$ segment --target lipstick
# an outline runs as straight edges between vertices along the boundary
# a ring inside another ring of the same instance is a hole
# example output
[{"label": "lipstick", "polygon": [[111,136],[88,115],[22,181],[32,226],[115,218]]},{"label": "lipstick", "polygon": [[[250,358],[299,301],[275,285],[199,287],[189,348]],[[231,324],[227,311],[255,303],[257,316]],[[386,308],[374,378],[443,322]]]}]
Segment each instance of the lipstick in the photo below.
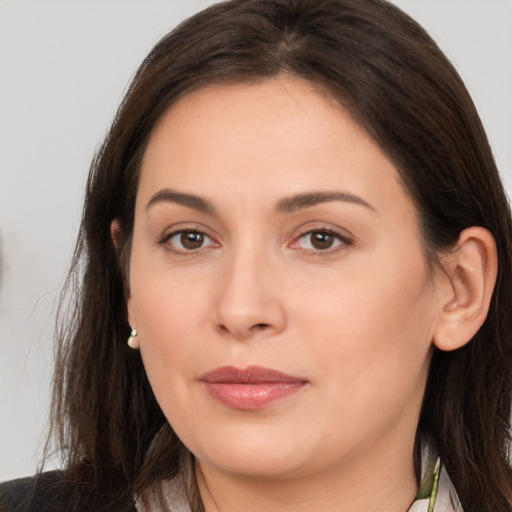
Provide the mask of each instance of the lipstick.
[{"label": "lipstick", "polygon": [[210,396],[221,403],[231,408],[242,410],[254,410],[261,409],[279,400],[287,397],[299,391],[309,382],[305,378],[291,376],[275,370],[257,366],[250,366],[244,369],[240,369],[229,366],[225,366],[213,370],[203,375],[199,379]]}]

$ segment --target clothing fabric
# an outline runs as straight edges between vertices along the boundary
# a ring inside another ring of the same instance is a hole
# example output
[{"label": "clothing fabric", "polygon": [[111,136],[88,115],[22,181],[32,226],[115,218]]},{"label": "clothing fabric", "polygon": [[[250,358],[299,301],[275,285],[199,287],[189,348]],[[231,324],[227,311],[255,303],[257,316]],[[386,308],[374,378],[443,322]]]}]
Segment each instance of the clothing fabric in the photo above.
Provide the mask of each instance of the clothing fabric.
[{"label": "clothing fabric", "polygon": [[454,487],[441,460],[432,444],[428,444],[423,447],[421,460],[422,464],[421,473],[421,478],[418,492],[407,512],[463,512],[461,504]]},{"label": "clothing fabric", "polygon": [[80,469],[82,476],[79,482],[69,480],[66,473],[60,470],[44,472],[35,476],[8,481],[0,484],[0,512],[136,512],[135,504],[126,509],[126,500],[120,500],[119,491],[122,480],[121,476],[110,469],[93,468],[84,464]]},{"label": "clothing fabric", "polygon": [[[140,497],[135,498],[133,506],[127,510],[116,498],[115,488],[119,489],[119,479],[110,473],[96,472],[96,480],[100,485],[93,485],[94,478],[87,479],[82,483],[71,482],[67,480],[63,471],[51,471],[32,477],[23,478],[0,484],[0,512],[68,512],[73,510],[101,512],[160,512],[152,496],[147,497],[148,509],[144,506]],[[435,451],[430,447],[425,447],[422,453],[421,481],[417,495],[406,512],[463,512],[459,499],[447,473]],[[173,479],[163,482],[163,491],[170,509],[174,512],[191,512],[182,478],[179,476]]]}]

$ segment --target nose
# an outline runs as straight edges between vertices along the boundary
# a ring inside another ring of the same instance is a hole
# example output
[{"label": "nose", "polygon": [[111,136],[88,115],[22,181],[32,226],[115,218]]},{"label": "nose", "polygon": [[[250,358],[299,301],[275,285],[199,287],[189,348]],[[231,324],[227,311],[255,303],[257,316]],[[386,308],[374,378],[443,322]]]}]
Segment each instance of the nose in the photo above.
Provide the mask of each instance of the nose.
[{"label": "nose", "polygon": [[238,252],[226,265],[226,269],[222,276],[222,281],[219,291],[216,314],[216,320],[217,328],[222,334],[229,335],[238,340],[246,340],[254,337],[269,336],[281,333],[286,325],[286,317],[283,302],[280,298],[279,279],[276,279],[276,270],[266,255],[261,251],[250,249]]}]

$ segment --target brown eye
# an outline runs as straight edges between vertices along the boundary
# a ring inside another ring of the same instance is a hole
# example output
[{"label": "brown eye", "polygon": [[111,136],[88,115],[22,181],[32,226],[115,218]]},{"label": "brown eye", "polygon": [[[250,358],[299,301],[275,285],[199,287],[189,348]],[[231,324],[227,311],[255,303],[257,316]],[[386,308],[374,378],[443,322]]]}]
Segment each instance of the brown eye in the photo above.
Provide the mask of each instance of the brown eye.
[{"label": "brown eye", "polygon": [[178,253],[184,253],[196,251],[203,249],[216,247],[217,245],[215,241],[207,235],[201,231],[192,229],[181,230],[176,231],[162,238],[161,242],[159,243],[164,244],[173,250]]},{"label": "brown eye", "polygon": [[293,247],[304,249],[315,252],[327,251],[335,248],[339,246],[350,246],[352,242],[338,233],[325,229],[321,229],[317,230],[312,230],[305,233],[294,242]]},{"label": "brown eye", "polygon": [[188,250],[192,250],[200,248],[203,246],[205,240],[205,236],[203,233],[196,231],[183,231],[180,236],[180,242],[182,247]]},{"label": "brown eye", "polygon": [[335,238],[333,234],[326,232],[312,232],[310,235],[310,242],[312,246],[316,249],[321,250],[325,250],[331,248],[335,240]]}]

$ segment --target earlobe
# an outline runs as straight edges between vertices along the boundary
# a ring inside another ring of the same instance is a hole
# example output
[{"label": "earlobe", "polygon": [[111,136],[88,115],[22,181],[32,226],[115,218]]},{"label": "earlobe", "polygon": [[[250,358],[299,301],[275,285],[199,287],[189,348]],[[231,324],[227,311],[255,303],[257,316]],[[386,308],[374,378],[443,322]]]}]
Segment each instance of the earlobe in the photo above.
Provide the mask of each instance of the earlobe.
[{"label": "earlobe", "polygon": [[443,286],[451,288],[444,296],[440,308],[439,316],[434,335],[434,345],[441,350],[448,351],[460,348],[470,341],[484,322],[487,315],[496,280],[498,264],[496,246],[494,238],[488,230],[480,227],[471,227],[461,232],[456,249],[449,257],[445,269],[447,280]]},{"label": "earlobe", "polygon": [[137,329],[133,328],[132,327],[127,343],[129,347],[136,350],[140,348],[139,340],[137,339],[138,333]]},{"label": "earlobe", "polygon": [[131,326],[131,330],[130,335],[127,342],[128,346],[133,349],[140,349],[140,341],[138,336],[138,332],[136,326],[137,324],[134,312],[133,311],[131,300],[129,297],[127,300],[127,312],[129,325]]}]

